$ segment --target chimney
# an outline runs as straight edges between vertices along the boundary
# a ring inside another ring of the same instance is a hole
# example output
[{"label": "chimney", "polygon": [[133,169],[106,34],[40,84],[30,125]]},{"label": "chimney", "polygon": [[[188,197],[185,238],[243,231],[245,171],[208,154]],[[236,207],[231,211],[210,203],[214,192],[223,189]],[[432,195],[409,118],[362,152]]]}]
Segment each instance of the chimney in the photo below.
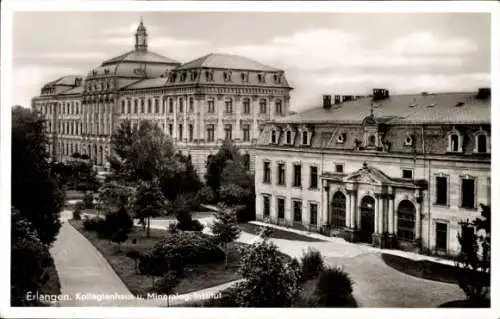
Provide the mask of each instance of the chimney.
[{"label": "chimney", "polygon": [[489,99],[491,96],[491,88],[487,87],[489,88],[480,88],[478,89],[477,98],[482,100]]},{"label": "chimney", "polygon": [[331,95],[323,95],[323,108],[325,108],[326,109],[331,107],[332,106]]}]

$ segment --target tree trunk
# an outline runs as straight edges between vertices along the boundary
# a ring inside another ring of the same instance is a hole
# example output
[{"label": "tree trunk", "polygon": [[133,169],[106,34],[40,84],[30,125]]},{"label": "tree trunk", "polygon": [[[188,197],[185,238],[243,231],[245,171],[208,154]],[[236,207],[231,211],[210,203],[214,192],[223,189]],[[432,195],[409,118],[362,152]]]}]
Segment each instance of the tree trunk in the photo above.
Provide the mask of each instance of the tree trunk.
[{"label": "tree trunk", "polygon": [[150,218],[148,215],[147,220],[147,238],[151,237],[150,236]]}]

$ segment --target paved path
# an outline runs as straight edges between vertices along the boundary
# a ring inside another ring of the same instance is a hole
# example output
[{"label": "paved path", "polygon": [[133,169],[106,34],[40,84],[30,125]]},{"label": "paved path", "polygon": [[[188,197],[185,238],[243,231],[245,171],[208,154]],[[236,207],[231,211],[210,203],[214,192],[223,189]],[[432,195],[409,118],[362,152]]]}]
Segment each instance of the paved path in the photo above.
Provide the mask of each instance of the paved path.
[{"label": "paved path", "polygon": [[[62,211],[62,225],[58,237],[50,251],[55,263],[61,286],[61,293],[64,298],[58,302],[60,307],[83,306],[87,307],[98,306],[122,306],[135,307],[144,306],[148,307],[167,306],[166,296],[158,296],[147,299],[135,298],[102,255],[89,241],[67,222],[71,215],[71,211]],[[181,305],[186,302],[208,298],[238,281],[234,281],[225,284],[186,294],[174,296],[170,296],[170,305]]]}]

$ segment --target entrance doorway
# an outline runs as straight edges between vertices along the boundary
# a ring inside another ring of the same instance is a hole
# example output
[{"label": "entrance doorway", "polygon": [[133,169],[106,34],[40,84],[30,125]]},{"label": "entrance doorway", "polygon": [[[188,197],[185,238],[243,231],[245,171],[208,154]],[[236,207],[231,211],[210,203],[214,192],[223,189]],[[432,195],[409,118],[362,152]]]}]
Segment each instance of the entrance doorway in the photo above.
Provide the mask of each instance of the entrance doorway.
[{"label": "entrance doorway", "polygon": [[345,219],[346,209],[346,199],[343,193],[339,191],[332,196],[331,211],[332,216],[331,219],[331,224],[332,228],[344,228],[346,225]]},{"label": "entrance doorway", "polygon": [[359,234],[361,242],[372,243],[372,235],[374,232],[374,213],[375,201],[371,196],[366,196],[362,198],[360,206],[361,223],[360,234]]}]

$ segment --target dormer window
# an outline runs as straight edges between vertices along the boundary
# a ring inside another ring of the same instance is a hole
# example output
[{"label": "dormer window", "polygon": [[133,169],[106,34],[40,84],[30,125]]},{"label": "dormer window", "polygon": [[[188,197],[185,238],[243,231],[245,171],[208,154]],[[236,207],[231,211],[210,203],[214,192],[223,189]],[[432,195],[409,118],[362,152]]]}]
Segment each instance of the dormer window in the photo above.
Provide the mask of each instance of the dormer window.
[{"label": "dormer window", "polygon": [[286,134],[286,144],[291,145],[292,143],[292,134],[291,134],[292,132],[291,131],[287,131]]},{"label": "dormer window", "polygon": [[346,137],[346,133],[342,133],[338,135],[336,141],[339,144],[343,144],[345,141]]},{"label": "dormer window", "polygon": [[207,81],[213,81],[214,77],[213,71],[205,71],[206,82]]},{"label": "dormer window", "polygon": [[272,130],[271,135],[271,142],[272,144],[276,144],[277,142],[277,134],[276,130]]},{"label": "dormer window", "polygon": [[311,143],[312,133],[308,127],[306,126],[301,126],[299,129],[299,131],[301,139],[301,144],[304,146],[310,145]]},{"label": "dormer window", "polygon": [[308,136],[308,132],[307,131],[303,131],[305,132],[302,132],[302,144],[304,145],[308,145],[308,140],[309,140]]},{"label": "dormer window", "polygon": [[447,151],[450,152],[462,152],[463,140],[463,136],[455,129],[453,129],[448,135],[448,147]]},{"label": "dormer window", "polygon": [[230,82],[231,80],[231,72],[229,71],[224,71],[223,73],[224,81],[226,82]]},{"label": "dormer window", "polygon": [[274,80],[275,84],[280,84],[281,82],[281,76],[279,74],[275,74],[274,76]]},{"label": "dormer window", "polygon": [[376,145],[376,136],[374,135],[369,135],[368,140],[367,146],[370,147],[375,147]]},{"label": "dormer window", "polygon": [[244,82],[248,82],[248,75],[245,73],[241,73],[241,81]]},{"label": "dormer window", "polygon": [[490,148],[489,137],[486,131],[481,130],[475,134],[475,143],[474,152],[483,154],[490,153]]},{"label": "dormer window", "polygon": [[196,71],[192,71],[190,75],[190,77],[191,81],[195,81],[197,77],[197,73]]},{"label": "dormer window", "polygon": [[413,141],[413,136],[411,135],[407,135],[404,141],[404,146],[413,146],[414,140]]},{"label": "dormer window", "polygon": [[264,74],[259,74],[257,75],[258,83],[265,83],[265,78]]},{"label": "dormer window", "polygon": [[185,72],[181,74],[180,81],[183,82],[185,81],[187,76]]}]

